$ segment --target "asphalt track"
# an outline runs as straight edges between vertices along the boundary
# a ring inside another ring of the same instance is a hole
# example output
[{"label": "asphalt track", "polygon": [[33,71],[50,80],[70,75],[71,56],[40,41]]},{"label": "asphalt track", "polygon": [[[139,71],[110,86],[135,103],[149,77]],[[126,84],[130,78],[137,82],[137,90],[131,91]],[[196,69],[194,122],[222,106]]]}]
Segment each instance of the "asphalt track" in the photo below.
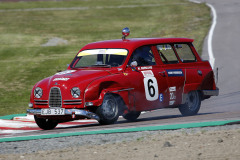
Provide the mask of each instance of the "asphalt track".
[{"label": "asphalt track", "polygon": [[[239,28],[240,24],[239,18],[240,16],[240,0],[201,0],[213,6],[216,11],[217,17],[216,26],[213,32],[212,43],[212,50],[215,58],[214,69],[218,68],[219,72],[218,85],[220,89],[220,95],[217,97],[213,97],[202,102],[201,108],[197,116],[182,117],[178,109],[164,109],[145,113],[140,116],[137,122],[128,122],[122,119],[118,120],[117,124],[104,126],[96,124],[92,124],[77,126],[46,131],[42,130],[29,133],[22,133],[14,136],[21,136],[38,135],[71,133],[75,132],[88,131],[111,130],[118,129],[123,129],[137,127],[168,125],[199,122],[216,121],[235,120],[240,119],[240,67],[239,62],[240,58],[240,54],[237,43],[239,42],[240,32]],[[203,59],[208,59],[208,38],[207,36],[203,50]]]}]

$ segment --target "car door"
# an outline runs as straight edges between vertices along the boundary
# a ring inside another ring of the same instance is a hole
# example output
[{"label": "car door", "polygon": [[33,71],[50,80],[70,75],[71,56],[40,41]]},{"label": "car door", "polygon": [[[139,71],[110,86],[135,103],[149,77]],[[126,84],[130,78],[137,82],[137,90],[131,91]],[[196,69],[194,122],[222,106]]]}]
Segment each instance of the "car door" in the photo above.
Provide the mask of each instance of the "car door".
[{"label": "car door", "polygon": [[168,93],[168,106],[175,106],[181,104],[182,102],[183,91],[185,82],[185,69],[180,66],[182,65],[179,65],[179,59],[176,54],[173,48],[173,44],[158,44],[160,45],[156,45],[156,47],[162,62],[162,66],[164,69],[168,86],[167,95]]},{"label": "car door", "polygon": [[[154,55],[151,49],[151,46],[143,46],[138,48],[133,52],[133,53],[129,61],[129,66],[126,70],[126,74],[128,75],[129,85],[130,86],[134,88],[134,99],[135,97],[134,104],[135,110],[139,111],[143,111],[152,110],[157,108],[161,108],[165,106],[167,102],[166,98],[168,86],[166,77],[161,74],[165,72],[163,68],[157,65],[156,64]],[[130,67],[130,66],[132,62],[136,62],[138,66],[134,67]]]}]

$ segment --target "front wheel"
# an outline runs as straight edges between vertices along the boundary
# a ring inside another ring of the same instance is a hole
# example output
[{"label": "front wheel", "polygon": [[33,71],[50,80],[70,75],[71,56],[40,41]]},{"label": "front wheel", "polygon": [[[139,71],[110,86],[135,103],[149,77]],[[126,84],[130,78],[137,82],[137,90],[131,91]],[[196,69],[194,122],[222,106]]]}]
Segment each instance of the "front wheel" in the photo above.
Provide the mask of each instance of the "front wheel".
[{"label": "front wheel", "polygon": [[119,97],[117,100],[117,97],[112,94],[108,94],[104,97],[102,105],[99,107],[98,108],[96,112],[99,117],[100,117],[99,123],[105,125],[112,124],[116,122],[118,120],[120,112],[119,109]]},{"label": "front wheel", "polygon": [[192,91],[188,93],[185,104],[180,105],[179,110],[183,116],[189,116],[196,115],[198,112],[200,108],[201,103],[201,99],[200,94],[198,91]]},{"label": "front wheel", "polygon": [[54,129],[58,124],[58,123],[53,121],[49,119],[39,118],[35,115],[34,114],[34,118],[36,123],[41,129],[48,130]]}]

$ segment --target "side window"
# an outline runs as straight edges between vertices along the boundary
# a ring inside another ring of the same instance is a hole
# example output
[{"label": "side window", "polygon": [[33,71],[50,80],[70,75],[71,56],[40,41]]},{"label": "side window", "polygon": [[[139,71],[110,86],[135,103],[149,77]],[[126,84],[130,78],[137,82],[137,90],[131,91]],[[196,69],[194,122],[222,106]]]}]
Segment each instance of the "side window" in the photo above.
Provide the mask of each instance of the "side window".
[{"label": "side window", "polygon": [[160,44],[162,45],[157,45],[157,49],[159,54],[160,54],[161,60],[162,60],[164,64],[171,64],[178,63],[178,58],[177,58],[173,49],[171,45],[167,44]]},{"label": "side window", "polygon": [[183,63],[194,62],[196,62],[196,58],[191,49],[189,46],[190,45],[184,44],[175,44],[174,46],[177,52],[177,54],[178,54],[180,58]]},{"label": "side window", "polygon": [[131,62],[135,61],[137,62],[137,66],[146,66],[155,65],[156,63],[155,64],[155,59],[150,46],[142,46],[138,48],[133,52],[133,53],[130,59],[128,64],[130,65]]}]

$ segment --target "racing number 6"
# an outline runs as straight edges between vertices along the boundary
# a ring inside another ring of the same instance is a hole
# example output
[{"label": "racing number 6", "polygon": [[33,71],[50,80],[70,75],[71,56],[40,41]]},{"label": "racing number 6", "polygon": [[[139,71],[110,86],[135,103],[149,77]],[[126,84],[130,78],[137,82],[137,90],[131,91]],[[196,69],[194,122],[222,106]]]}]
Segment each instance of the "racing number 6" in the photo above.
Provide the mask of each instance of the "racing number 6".
[{"label": "racing number 6", "polygon": [[154,97],[155,93],[155,89],[152,84],[153,84],[153,83],[152,79],[149,79],[148,82],[148,92],[151,97]]},{"label": "racing number 6", "polygon": [[158,99],[158,86],[157,81],[155,77],[145,77],[144,79],[144,83],[145,91],[146,99],[149,101],[153,101]]}]

